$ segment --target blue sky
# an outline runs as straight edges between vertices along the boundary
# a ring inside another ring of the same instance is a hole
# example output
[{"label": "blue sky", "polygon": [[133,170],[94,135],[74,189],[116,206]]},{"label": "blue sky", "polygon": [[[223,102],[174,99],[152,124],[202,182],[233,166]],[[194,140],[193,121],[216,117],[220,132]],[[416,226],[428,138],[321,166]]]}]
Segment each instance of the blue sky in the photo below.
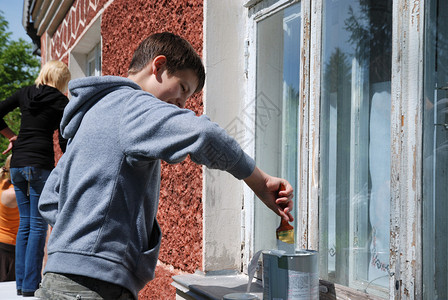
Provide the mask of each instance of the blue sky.
[{"label": "blue sky", "polygon": [[28,42],[31,42],[31,38],[27,35],[25,30],[22,25],[22,20],[23,0],[0,0],[0,10],[3,11],[3,15],[9,23],[9,32],[12,32],[12,39],[17,40],[21,38]]}]

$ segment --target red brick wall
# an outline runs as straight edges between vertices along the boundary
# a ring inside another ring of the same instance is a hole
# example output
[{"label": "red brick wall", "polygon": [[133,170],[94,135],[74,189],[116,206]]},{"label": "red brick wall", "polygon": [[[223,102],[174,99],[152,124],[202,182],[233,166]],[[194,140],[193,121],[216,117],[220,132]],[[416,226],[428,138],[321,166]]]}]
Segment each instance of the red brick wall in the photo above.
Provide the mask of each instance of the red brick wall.
[{"label": "red brick wall", "polygon": [[[124,0],[116,0],[110,3],[106,0],[76,0],[56,32],[50,40],[51,58],[68,62],[68,51],[96,15],[104,8],[101,24],[102,46],[102,69],[103,75],[127,76],[127,68],[137,45],[145,38],[154,32],[169,31],[175,33],[187,39],[200,54],[202,54],[203,38],[202,32],[203,16],[203,0],[136,0],[132,1]],[[162,176],[159,211],[157,216],[163,232],[162,244],[159,259],[161,263],[156,270],[156,278],[147,285],[139,294],[139,299],[175,299],[175,288],[171,286],[171,277],[182,272],[187,272],[191,273],[202,268],[202,168],[188,160],[176,165],[162,164]],[[202,93],[187,101],[187,108],[191,109],[199,115],[203,112]],[[105,7],[106,3],[111,5]]]}]

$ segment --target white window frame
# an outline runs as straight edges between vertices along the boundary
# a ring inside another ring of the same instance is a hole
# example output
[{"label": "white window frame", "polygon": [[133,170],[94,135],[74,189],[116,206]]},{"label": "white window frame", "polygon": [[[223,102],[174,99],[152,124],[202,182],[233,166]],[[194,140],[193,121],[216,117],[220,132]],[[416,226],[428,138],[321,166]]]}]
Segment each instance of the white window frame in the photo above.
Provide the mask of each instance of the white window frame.
[{"label": "white window frame", "polygon": [[399,299],[421,299],[423,294],[422,267],[422,178],[423,115],[422,108],[423,103],[424,47],[424,30],[425,1],[413,1],[412,5],[406,0],[393,0],[393,38],[392,61],[392,103],[391,134],[392,138],[391,169],[391,213],[390,270],[395,275],[390,277],[389,292],[390,298]]},{"label": "white window frame", "polygon": [[[391,90],[392,113],[391,118],[391,214],[390,261],[389,298],[394,299],[422,299],[422,263],[421,234],[422,230],[421,215],[422,180],[421,176],[422,130],[423,59],[424,11],[424,1],[415,1],[413,6],[406,0],[394,0],[393,7],[392,85]],[[308,221],[306,228],[310,234],[306,235],[307,246],[314,249],[318,248],[318,234],[319,160],[319,132],[321,50],[322,12],[323,0],[315,0],[310,3],[311,19],[309,78],[309,110],[303,113],[308,114],[309,133],[303,132],[308,138],[309,151],[308,172],[303,172],[308,181],[309,210],[300,210],[298,217]],[[363,295],[353,289],[335,284],[337,297]],[[300,203],[306,204],[299,198]]]},{"label": "white window frame", "polygon": [[[392,83],[391,90],[392,99],[391,132],[392,139],[391,164],[391,224],[390,269],[389,296],[393,299],[407,298],[418,299],[422,297],[421,201],[422,197],[421,184],[422,117],[423,69],[424,1],[414,1],[412,6],[408,0],[394,0],[393,9]],[[257,12],[269,13],[282,6],[296,1],[253,0],[243,2],[243,8],[240,1],[204,1],[204,59],[208,77],[204,92],[204,105],[206,114],[225,128],[230,124],[234,124],[237,132],[244,132],[246,139],[250,139],[254,126],[242,111],[246,109],[254,109],[251,100],[255,99],[255,67],[256,63],[255,26]],[[299,209],[294,213],[299,221],[296,230],[297,247],[319,250],[319,148],[322,6],[323,0],[302,0],[301,67],[300,99],[299,176],[298,188],[294,195]],[[204,227],[203,268],[205,272],[220,270],[247,270],[247,264],[253,254],[253,194],[248,187],[236,181],[225,172],[204,171]],[[366,296],[353,289],[330,283],[324,283],[335,287],[338,297]],[[251,155],[255,154],[254,143],[245,149]],[[228,227],[223,234],[223,224]]]},{"label": "white window frame", "polygon": [[[257,29],[257,22],[266,18],[295,3],[300,3],[301,7],[301,40],[300,44],[302,55],[300,70],[299,127],[301,131],[299,135],[299,160],[299,165],[297,186],[297,190],[294,194],[298,209],[294,212],[296,217],[300,220],[295,229],[297,247],[304,249],[317,249],[318,241],[318,237],[308,236],[310,219],[315,218],[318,220],[317,210],[308,211],[314,207],[310,205],[313,201],[308,198],[308,179],[309,175],[308,158],[312,150],[308,142],[309,86],[308,82],[309,76],[310,61],[302,58],[309,57],[310,17],[310,1],[287,0],[273,1],[259,1],[253,5],[253,0],[246,3],[249,7],[248,36],[248,81],[246,103],[251,104],[256,97],[256,59],[257,47],[256,43]],[[246,186],[245,193],[245,207],[249,207],[245,212],[246,218],[246,224],[245,245],[250,246],[245,249],[244,256],[248,258],[252,257],[254,253],[254,215],[253,194]],[[252,106],[253,112],[255,115],[255,105]]]},{"label": "white window frame", "polygon": [[[391,274],[389,288],[389,297],[396,299],[406,296],[418,299],[422,295],[421,202],[422,193],[421,188],[422,113],[421,108],[423,88],[423,68],[424,0],[411,5],[405,0],[395,0],[393,4],[393,14],[392,103],[391,128],[392,132],[391,175],[391,227],[390,266]],[[321,38],[323,0],[303,0],[302,5],[302,38],[300,106],[302,111],[299,121],[301,130],[300,135],[299,184],[294,196],[299,208],[295,216],[300,220],[295,231],[298,247],[319,250],[319,126],[320,122]],[[249,46],[248,99],[255,98],[255,60],[256,46],[254,40],[256,34],[255,25],[256,15],[250,14],[258,8],[261,14],[291,2],[289,1],[267,1],[246,1],[249,8],[248,36]],[[245,244],[252,246],[244,253],[246,257],[251,257],[253,246],[252,234],[253,224],[250,219],[253,215],[253,207],[249,205],[252,211],[246,211],[246,234]],[[356,290],[335,284],[338,295],[363,295]],[[246,191],[245,196],[246,202],[250,197],[250,191]]]},{"label": "white window frame", "polygon": [[[255,115],[256,84],[256,62],[257,46],[256,42],[257,32],[257,23],[295,3],[300,3],[301,7],[301,43],[302,55],[309,52],[308,40],[303,37],[308,24],[305,23],[309,16],[308,1],[290,0],[273,1],[268,0],[264,1],[247,1],[245,6],[249,6],[249,17],[247,29],[248,37],[246,41],[247,45],[248,60],[247,64],[248,68],[248,81],[247,88],[246,107],[251,110],[250,114]],[[244,196],[245,201],[244,205],[245,209],[245,246],[243,255],[245,258],[245,263],[244,270],[246,270],[248,261],[254,254],[254,237],[255,233],[254,226],[254,201],[259,201],[254,198],[253,192],[246,186]],[[303,179],[303,161],[308,154],[308,151],[303,151],[304,142],[307,137],[301,134],[298,142],[299,146],[299,162],[298,179],[297,183],[298,191],[295,191],[295,201],[297,201],[300,212],[306,211],[308,206],[306,191],[303,187],[306,183]],[[300,72],[300,102],[299,106],[301,111],[299,122],[302,133],[306,133],[308,128],[304,118],[303,110],[307,107],[306,103],[308,98],[307,83],[303,75],[308,73],[308,61],[301,59]],[[297,247],[305,249],[311,249],[304,243],[303,236],[306,236],[306,221],[298,223],[295,229]],[[254,133],[256,124],[251,120],[247,120]],[[255,155],[256,149],[252,149],[251,155]],[[294,212],[297,217],[299,212]]]},{"label": "white window frame", "polygon": [[[69,59],[69,68],[71,72],[72,79],[85,77],[88,76],[100,76],[101,74],[102,55],[101,54],[102,50],[101,27],[101,19],[99,15],[95,20],[92,20],[74,44],[74,45],[69,51],[70,54]],[[89,74],[89,63],[93,61],[95,64],[95,74]]]}]

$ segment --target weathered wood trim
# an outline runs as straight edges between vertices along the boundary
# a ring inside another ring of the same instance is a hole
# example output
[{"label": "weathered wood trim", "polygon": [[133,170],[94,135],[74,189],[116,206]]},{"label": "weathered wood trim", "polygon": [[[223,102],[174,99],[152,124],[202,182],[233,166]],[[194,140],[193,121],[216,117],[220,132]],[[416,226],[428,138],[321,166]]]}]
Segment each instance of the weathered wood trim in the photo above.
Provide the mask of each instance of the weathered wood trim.
[{"label": "weathered wood trim", "polygon": [[392,139],[391,152],[391,213],[390,270],[394,274],[390,279],[390,298],[397,299],[422,299],[422,268],[421,227],[422,173],[422,117],[423,77],[423,55],[424,1],[418,0],[398,0],[393,3],[392,89],[391,94],[392,101],[391,132]]},{"label": "weathered wood trim", "polygon": [[309,149],[308,164],[308,199],[309,203],[308,228],[308,248],[318,250],[319,248],[319,160],[320,104],[321,76],[321,52],[322,45],[321,41],[322,37],[322,0],[310,1],[310,21],[311,27],[310,40],[309,67],[309,130],[308,145]]},{"label": "weathered wood trim", "polygon": [[[245,103],[246,109],[250,110],[250,114],[255,115],[256,83],[256,46],[255,42],[256,30],[256,26],[253,17],[249,17],[246,24],[246,41],[245,60],[246,68],[245,72],[246,82],[246,94]],[[243,259],[243,269],[246,273],[248,265],[255,252],[255,244],[254,240],[255,234],[255,197],[253,191],[246,185],[244,185],[244,213],[245,219]],[[253,142],[249,144],[249,149],[246,151],[255,158],[255,136],[253,136]],[[255,121],[251,120],[246,114],[244,121],[251,129],[255,128]],[[246,134],[250,134],[248,131]]]},{"label": "weathered wood trim", "polygon": [[298,174],[297,190],[295,193],[297,224],[296,232],[297,248],[305,249],[309,248],[308,238],[309,228],[309,217],[308,182],[309,172],[308,168],[309,154],[309,90],[310,68],[309,68],[311,24],[310,23],[311,4],[309,0],[301,1],[301,33],[300,74],[300,96],[298,112],[299,118],[298,122],[299,134],[298,139],[299,143],[298,160],[299,165]]}]

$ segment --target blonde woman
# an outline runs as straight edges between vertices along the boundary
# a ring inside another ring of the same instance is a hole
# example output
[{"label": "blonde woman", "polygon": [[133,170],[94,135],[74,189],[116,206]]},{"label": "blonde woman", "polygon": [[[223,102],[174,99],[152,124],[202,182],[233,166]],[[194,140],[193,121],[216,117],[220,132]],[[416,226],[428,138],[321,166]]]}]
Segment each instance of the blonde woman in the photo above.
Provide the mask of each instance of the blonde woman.
[{"label": "blonde woman", "polygon": [[[46,180],[54,166],[53,133],[59,126],[65,106],[68,104],[68,99],[64,94],[71,76],[67,66],[61,61],[49,61],[42,68],[34,85],[22,88],[14,94],[0,103],[0,133],[9,139],[10,143],[4,154],[12,149],[11,169],[10,170],[20,214],[20,223],[16,241],[16,279],[17,293],[26,296],[33,296],[40,283],[47,227],[47,223],[42,218],[38,210],[38,201]],[[3,117],[19,106],[21,113],[21,125],[18,137],[4,122]],[[65,143],[60,139],[61,150],[65,151]]]},{"label": "blonde woman", "polygon": [[15,249],[16,237],[19,225],[19,213],[14,190],[10,180],[9,169],[11,156],[7,157],[4,167],[0,169],[0,243],[0,281],[15,281]]}]

